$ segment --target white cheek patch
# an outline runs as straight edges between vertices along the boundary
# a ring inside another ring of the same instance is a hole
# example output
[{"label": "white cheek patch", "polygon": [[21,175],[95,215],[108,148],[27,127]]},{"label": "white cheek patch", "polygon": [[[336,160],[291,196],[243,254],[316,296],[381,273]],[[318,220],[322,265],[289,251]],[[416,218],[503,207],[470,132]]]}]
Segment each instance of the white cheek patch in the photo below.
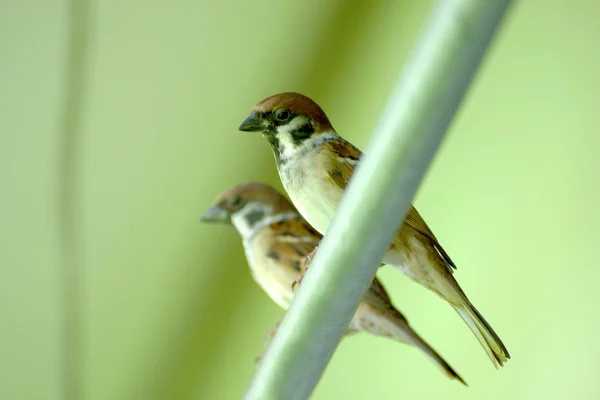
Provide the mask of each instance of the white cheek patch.
[{"label": "white cheek patch", "polygon": [[280,149],[280,153],[283,158],[285,158],[294,154],[298,146],[294,142],[290,133],[286,131],[282,130],[282,131],[278,132],[277,138],[279,142]]},{"label": "white cheek patch", "polygon": [[292,120],[288,123],[284,125],[278,127],[277,130],[280,133],[288,133],[296,131],[300,128],[310,122],[305,117],[301,116],[297,116]]}]

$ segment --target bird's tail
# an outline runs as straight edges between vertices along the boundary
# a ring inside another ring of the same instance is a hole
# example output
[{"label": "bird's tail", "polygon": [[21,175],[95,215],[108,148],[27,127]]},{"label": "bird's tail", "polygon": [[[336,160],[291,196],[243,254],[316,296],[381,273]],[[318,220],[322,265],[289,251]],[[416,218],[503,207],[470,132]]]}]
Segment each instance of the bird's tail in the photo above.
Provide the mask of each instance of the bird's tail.
[{"label": "bird's tail", "polygon": [[393,339],[397,340],[401,342],[413,345],[422,351],[442,369],[446,375],[453,379],[456,379],[466,386],[468,386],[461,376],[424,340],[411,328],[406,320],[402,317],[400,318],[387,318],[387,322],[392,325],[389,330]]},{"label": "bird's tail", "polygon": [[508,351],[497,334],[489,324],[465,296],[463,303],[460,307],[453,305],[453,307],[469,327],[486,352],[496,368],[501,367],[510,357]]}]

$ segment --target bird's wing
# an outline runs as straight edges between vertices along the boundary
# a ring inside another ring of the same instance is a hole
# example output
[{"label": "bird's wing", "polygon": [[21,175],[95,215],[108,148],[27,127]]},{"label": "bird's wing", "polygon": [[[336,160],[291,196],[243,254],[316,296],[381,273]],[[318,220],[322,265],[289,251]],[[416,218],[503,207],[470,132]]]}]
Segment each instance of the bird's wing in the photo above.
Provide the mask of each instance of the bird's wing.
[{"label": "bird's wing", "polygon": [[412,205],[409,210],[408,214],[405,220],[405,223],[416,231],[429,241],[438,252],[444,261],[447,265],[450,272],[452,272],[452,268],[456,269],[456,266],[446,251],[442,247],[433,233],[426,223],[415,208]]},{"label": "bird's wing", "polygon": [[269,257],[279,260],[286,265],[290,266],[298,272],[304,273],[306,267],[304,262],[305,258],[318,244],[322,236],[303,220],[299,218],[281,221],[273,223],[270,227],[273,235],[273,242],[270,251]]},{"label": "bird's wing", "polygon": [[[326,156],[325,170],[329,181],[344,191],[362,154],[357,148],[350,143],[342,139],[337,141],[328,142],[324,144],[324,153]],[[446,251],[442,247],[433,233],[415,208],[411,205],[404,222],[425,238],[438,252],[448,267],[448,271],[452,272],[452,268],[456,269],[456,266]]]},{"label": "bird's wing", "polygon": [[371,285],[364,295],[362,302],[381,311],[383,315],[391,315],[400,320],[407,321],[404,315],[394,307],[389,296],[381,282],[380,282],[376,276],[373,280]]},{"label": "bird's wing", "polygon": [[332,184],[336,186],[344,191],[362,154],[359,150],[350,143],[340,138],[340,140],[328,142],[323,145],[324,165],[327,177]]}]

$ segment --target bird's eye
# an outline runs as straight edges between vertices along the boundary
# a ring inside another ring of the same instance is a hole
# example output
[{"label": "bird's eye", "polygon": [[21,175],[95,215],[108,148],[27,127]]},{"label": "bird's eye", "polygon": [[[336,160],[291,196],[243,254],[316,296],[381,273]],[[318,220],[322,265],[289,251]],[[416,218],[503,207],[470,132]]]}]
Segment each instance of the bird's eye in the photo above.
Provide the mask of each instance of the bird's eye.
[{"label": "bird's eye", "polygon": [[282,109],[279,110],[275,112],[275,118],[279,121],[285,121],[289,118],[290,114],[288,110]]},{"label": "bird's eye", "polygon": [[231,207],[236,208],[242,205],[243,204],[243,200],[241,196],[234,196],[230,201],[230,203],[229,203]]}]

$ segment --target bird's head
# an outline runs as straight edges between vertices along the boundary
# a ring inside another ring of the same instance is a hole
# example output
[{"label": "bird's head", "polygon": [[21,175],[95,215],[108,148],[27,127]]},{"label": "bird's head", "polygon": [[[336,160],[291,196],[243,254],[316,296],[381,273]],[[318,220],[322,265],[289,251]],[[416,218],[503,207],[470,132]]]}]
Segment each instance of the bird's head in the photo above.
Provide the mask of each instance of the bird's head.
[{"label": "bird's head", "polygon": [[301,94],[292,92],[285,92],[268,97],[254,106],[252,112],[237,129],[248,132],[261,132],[267,138],[277,155],[287,152],[291,152],[300,147],[307,141],[320,135],[335,133],[335,131],[326,115],[319,105],[309,98]]},{"label": "bird's head", "polygon": [[245,237],[252,234],[258,223],[262,222],[267,218],[280,214],[287,213],[295,213],[296,210],[289,200],[278,191],[271,186],[261,183],[245,183],[233,187],[218,196],[214,203],[204,214],[200,220],[204,222],[213,222],[231,224],[236,228],[242,237]]}]

